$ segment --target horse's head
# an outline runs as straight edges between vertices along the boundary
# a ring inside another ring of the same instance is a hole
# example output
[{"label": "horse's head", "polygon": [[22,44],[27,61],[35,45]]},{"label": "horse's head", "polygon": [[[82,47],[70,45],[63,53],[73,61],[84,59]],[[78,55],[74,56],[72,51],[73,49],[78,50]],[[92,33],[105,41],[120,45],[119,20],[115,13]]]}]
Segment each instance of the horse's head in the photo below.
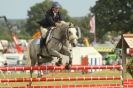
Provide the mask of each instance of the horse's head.
[{"label": "horse's head", "polygon": [[[70,42],[68,43],[71,43],[71,45],[76,46],[78,42],[79,34],[78,28],[74,25],[72,23],[68,22],[61,21],[56,27],[61,30],[61,33],[60,33],[62,37],[60,38],[65,39]],[[57,29],[56,32],[57,34]]]},{"label": "horse's head", "polygon": [[77,28],[71,23],[70,22],[67,30],[67,34],[66,35],[69,42],[74,46],[76,46],[78,42],[78,37],[77,32],[78,34]]}]

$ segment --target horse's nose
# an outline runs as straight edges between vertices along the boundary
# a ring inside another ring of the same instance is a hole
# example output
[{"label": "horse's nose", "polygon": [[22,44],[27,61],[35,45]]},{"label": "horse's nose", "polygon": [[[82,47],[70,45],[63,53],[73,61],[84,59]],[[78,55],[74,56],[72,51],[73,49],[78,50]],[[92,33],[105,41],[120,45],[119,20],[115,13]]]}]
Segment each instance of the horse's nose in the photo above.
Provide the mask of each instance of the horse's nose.
[{"label": "horse's nose", "polygon": [[71,44],[74,46],[72,47],[76,47],[76,44],[75,43]]},{"label": "horse's nose", "polygon": [[75,46],[76,48],[77,42],[77,41],[78,40],[74,39],[72,44],[74,48]]}]

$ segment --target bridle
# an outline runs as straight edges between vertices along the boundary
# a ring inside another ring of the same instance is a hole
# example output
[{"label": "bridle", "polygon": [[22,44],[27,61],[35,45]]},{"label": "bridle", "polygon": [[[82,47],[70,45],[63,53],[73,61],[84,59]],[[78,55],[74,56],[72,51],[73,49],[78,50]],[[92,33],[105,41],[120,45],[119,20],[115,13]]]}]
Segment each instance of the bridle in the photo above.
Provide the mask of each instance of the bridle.
[{"label": "bridle", "polygon": [[[63,31],[63,36],[60,39],[55,37],[55,36],[52,36],[51,38],[54,38],[55,39],[62,43],[63,38],[64,40],[67,40],[70,41],[70,38],[69,38],[69,30],[70,28],[75,28],[75,27],[71,27],[70,25],[69,27],[65,27],[63,30],[65,30],[65,31]],[[54,29],[55,31],[56,29]],[[62,30],[62,29],[61,29]]]}]

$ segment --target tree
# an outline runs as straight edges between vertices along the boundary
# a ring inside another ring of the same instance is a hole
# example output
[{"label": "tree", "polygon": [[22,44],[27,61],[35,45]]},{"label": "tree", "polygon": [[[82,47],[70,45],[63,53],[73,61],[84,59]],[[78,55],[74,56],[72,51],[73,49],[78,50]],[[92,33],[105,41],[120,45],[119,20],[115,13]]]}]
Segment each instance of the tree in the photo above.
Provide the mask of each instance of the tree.
[{"label": "tree", "polygon": [[1,35],[0,33],[0,39],[3,39],[11,41],[11,36],[7,28],[3,26],[0,27],[0,31]]},{"label": "tree", "polygon": [[[50,9],[53,1],[51,0],[45,0],[44,2],[36,4],[37,5],[32,6],[28,12],[27,26],[26,24],[27,28],[27,33],[28,31],[31,35],[37,31],[39,31],[36,29],[40,26],[36,23],[39,21],[44,18],[45,18],[45,14],[48,9]],[[64,17],[65,21],[69,21],[70,19],[70,17],[68,15],[66,10],[62,8],[61,7],[61,11]]]},{"label": "tree", "polygon": [[81,38],[82,40],[87,37],[89,39],[89,43],[93,43],[92,42],[94,39],[94,34],[90,33],[89,32],[90,29],[89,24],[90,19],[91,15],[90,14],[87,16],[81,17],[73,19],[73,23],[77,24],[80,28],[81,29],[81,33],[82,37]]},{"label": "tree", "polygon": [[132,28],[133,22],[133,4],[132,0],[98,0],[96,3],[96,5],[90,9],[93,14],[95,14],[96,20],[96,25],[97,29],[96,30],[96,36],[97,34],[98,38],[102,38],[104,34],[105,34],[109,31],[116,31],[117,33],[121,32],[122,33],[129,32],[133,32],[133,26]]}]

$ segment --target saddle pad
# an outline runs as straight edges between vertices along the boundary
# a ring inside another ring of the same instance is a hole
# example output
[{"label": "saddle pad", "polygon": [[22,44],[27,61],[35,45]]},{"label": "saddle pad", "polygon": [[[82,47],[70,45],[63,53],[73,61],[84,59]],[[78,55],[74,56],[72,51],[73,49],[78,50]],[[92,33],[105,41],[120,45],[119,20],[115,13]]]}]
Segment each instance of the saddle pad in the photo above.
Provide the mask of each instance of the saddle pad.
[{"label": "saddle pad", "polygon": [[51,29],[48,34],[46,40],[46,45],[50,39],[52,36],[51,37],[52,30],[55,28],[51,28]]},{"label": "saddle pad", "polygon": [[39,45],[40,43],[40,38],[38,38],[35,42],[35,44]]}]

